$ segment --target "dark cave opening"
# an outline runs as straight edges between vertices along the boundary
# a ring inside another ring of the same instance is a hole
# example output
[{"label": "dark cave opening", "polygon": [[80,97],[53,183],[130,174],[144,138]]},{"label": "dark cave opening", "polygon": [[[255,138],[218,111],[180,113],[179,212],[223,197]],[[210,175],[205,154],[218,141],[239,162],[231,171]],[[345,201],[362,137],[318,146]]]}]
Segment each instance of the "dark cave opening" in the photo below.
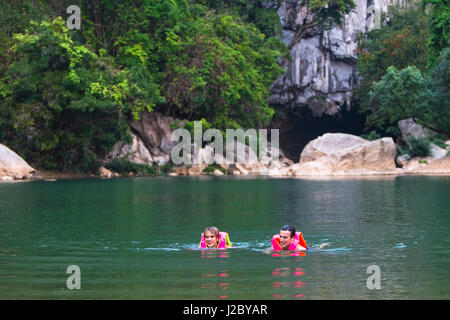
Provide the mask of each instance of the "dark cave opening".
[{"label": "dark cave opening", "polygon": [[285,156],[295,162],[299,162],[299,158],[302,151],[308,142],[326,133],[346,133],[359,136],[364,133],[365,121],[366,115],[359,113],[357,108],[353,108],[349,111],[342,111],[339,115],[335,116],[325,115],[321,117],[314,117],[308,108],[290,109],[282,108],[276,108],[276,114],[271,124],[271,128],[280,130],[280,149],[284,152]]}]

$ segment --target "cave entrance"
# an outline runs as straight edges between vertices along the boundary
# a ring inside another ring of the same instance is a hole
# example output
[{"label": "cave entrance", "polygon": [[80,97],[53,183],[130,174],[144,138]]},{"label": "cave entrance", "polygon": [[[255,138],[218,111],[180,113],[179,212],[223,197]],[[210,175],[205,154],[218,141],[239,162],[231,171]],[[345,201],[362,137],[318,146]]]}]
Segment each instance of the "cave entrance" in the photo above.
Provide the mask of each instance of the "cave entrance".
[{"label": "cave entrance", "polygon": [[308,108],[301,108],[301,110],[289,109],[276,109],[276,113],[270,128],[279,129],[280,139],[280,149],[284,152],[285,156],[295,162],[299,162],[299,158],[302,151],[308,142],[326,133],[345,133],[359,136],[364,133],[363,131],[365,124],[365,115],[359,113],[356,107],[349,111],[343,111],[337,116],[330,116],[314,117]]}]

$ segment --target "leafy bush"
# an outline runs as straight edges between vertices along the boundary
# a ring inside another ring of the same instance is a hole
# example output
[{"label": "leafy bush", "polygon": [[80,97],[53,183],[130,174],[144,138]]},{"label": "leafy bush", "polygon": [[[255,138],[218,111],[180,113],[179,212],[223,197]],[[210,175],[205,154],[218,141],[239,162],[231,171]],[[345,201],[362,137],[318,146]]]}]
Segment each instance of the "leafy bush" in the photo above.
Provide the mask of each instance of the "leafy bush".
[{"label": "leafy bush", "polygon": [[429,140],[431,140],[431,142],[441,148],[446,149],[448,148],[448,146],[445,142],[445,140],[440,137],[433,137]]},{"label": "leafy bush", "polygon": [[160,175],[164,175],[164,176],[171,172],[173,167],[173,165],[170,161],[165,164],[159,167],[159,173]]},{"label": "leafy bush", "polygon": [[151,77],[142,70],[132,69],[118,70],[112,61],[101,52],[99,56],[84,46],[78,44],[71,38],[63,20],[58,18],[52,21],[32,22],[24,33],[15,34],[14,41],[12,62],[2,79],[2,94],[3,98],[0,102],[0,112],[2,137],[27,160],[40,168],[49,169],[70,169],[88,172],[96,172],[104,156],[110,151],[116,141],[127,138],[127,119],[146,109],[150,111],[152,106],[156,104],[159,98],[158,89],[153,86]]},{"label": "leafy bush", "polygon": [[144,164],[139,164],[131,162],[127,160],[115,159],[105,164],[105,168],[114,172],[116,172],[122,175],[126,175],[130,173],[130,172],[136,175],[154,176],[157,175],[157,166],[151,166]]},{"label": "leafy bush", "polygon": [[[365,33],[361,33],[358,40],[358,46],[356,53],[358,57],[357,66],[360,77],[360,87],[356,90],[356,94],[363,112],[372,112],[374,106],[370,104],[368,94],[372,87],[373,83],[380,80],[389,66],[393,66],[400,70],[414,64],[421,72],[426,71],[427,57],[427,53],[426,42],[430,34],[430,29],[427,18],[424,14],[420,5],[421,4],[413,3],[409,5],[401,8],[393,6],[389,7],[388,14],[382,16],[382,27]],[[368,126],[372,125],[369,118]]]},{"label": "leafy bush", "polygon": [[145,164],[139,164],[131,162],[127,160],[121,159],[115,159],[103,165],[108,169],[114,172],[116,172],[122,175],[128,175],[131,171],[134,175],[143,176],[155,176],[159,175],[164,176],[171,172],[173,165],[169,162],[161,166],[159,166],[157,162],[153,162],[152,166]]},{"label": "leafy bush", "polygon": [[445,48],[449,47],[450,43],[450,36],[449,38],[450,30],[450,6],[448,0],[422,0],[423,7],[429,10],[430,30],[430,36],[427,42],[427,46],[429,53],[428,61],[431,66],[437,64],[439,59],[440,54]]},{"label": "leafy bush", "polygon": [[[254,128],[267,126],[275,112],[268,102],[271,85],[284,71],[280,63],[290,58],[288,47],[280,40],[281,25],[276,9],[266,7],[267,2],[260,0],[115,0],[80,0],[78,4],[83,14],[81,30],[68,31],[61,16],[67,17],[68,1],[42,1],[18,0],[13,2],[3,1],[0,14],[0,53],[0,139],[16,150],[34,166],[44,169],[74,169],[95,172],[116,141],[125,141],[128,121],[139,118],[141,112],[154,110],[186,120],[188,128],[194,119],[204,119],[205,124],[221,130],[228,128]],[[356,6],[353,0],[324,1],[309,0],[305,2],[315,17],[296,33],[296,39],[317,28],[328,28],[339,23],[344,15]],[[29,23],[29,19],[43,22]]]},{"label": "leafy bush", "polygon": [[407,6],[398,7],[392,6],[384,20],[382,28],[373,30],[365,34],[361,34],[357,51],[358,58],[357,65],[361,81],[360,87],[356,92],[361,111],[367,115],[366,122],[367,129],[372,128],[398,136],[397,121],[402,119],[413,118],[420,124],[435,131],[450,135],[450,109],[446,103],[450,98],[450,71],[449,67],[450,57],[450,48],[448,48],[449,8],[445,1],[437,0],[425,0],[422,2],[412,3]]},{"label": "leafy bush", "polygon": [[220,166],[216,164],[211,164],[213,165],[209,165],[205,168],[203,170],[204,173],[212,173],[216,170],[218,170],[222,172],[224,174],[228,173],[227,172],[225,169]]},{"label": "leafy bush", "polygon": [[382,138],[382,136],[374,130],[371,130],[369,134],[365,134],[361,135],[361,138],[371,141],[376,140]]},{"label": "leafy bush", "polygon": [[426,138],[417,138],[411,137],[407,139],[406,140],[406,146],[405,151],[411,158],[418,157],[426,157],[430,156],[431,152],[430,145],[430,141]]},{"label": "leafy bush", "polygon": [[[106,19],[99,18],[90,1],[84,0],[82,4],[82,12],[87,12],[84,18],[90,22],[81,32],[97,49],[105,49],[111,57],[115,58],[117,64],[127,68],[135,66],[145,67],[158,84],[165,101],[155,105],[154,109],[166,114],[191,121],[204,118],[216,128],[223,129],[235,121],[240,126],[252,127],[267,124],[274,112],[268,105],[269,89],[273,81],[284,72],[279,62],[280,58],[286,58],[290,55],[283,42],[275,36],[281,34],[281,25],[275,9],[263,9],[261,0],[206,1],[200,0],[188,1],[184,0],[166,1],[161,0],[119,1],[107,1],[97,2],[96,6]],[[100,26],[104,32],[99,32]]]},{"label": "leafy bush", "polygon": [[450,70],[449,66],[450,56],[450,49],[443,52],[441,62],[435,69],[431,77],[424,75],[414,66],[410,66],[402,70],[398,70],[392,66],[388,68],[386,74],[382,77],[380,81],[374,83],[372,89],[369,93],[370,101],[374,107],[371,114],[367,118],[372,124],[380,128],[395,124],[400,120],[410,118],[416,119],[418,123],[437,132],[445,134],[450,134],[450,109],[445,102],[450,100],[450,82],[443,81],[442,78],[450,80]]}]

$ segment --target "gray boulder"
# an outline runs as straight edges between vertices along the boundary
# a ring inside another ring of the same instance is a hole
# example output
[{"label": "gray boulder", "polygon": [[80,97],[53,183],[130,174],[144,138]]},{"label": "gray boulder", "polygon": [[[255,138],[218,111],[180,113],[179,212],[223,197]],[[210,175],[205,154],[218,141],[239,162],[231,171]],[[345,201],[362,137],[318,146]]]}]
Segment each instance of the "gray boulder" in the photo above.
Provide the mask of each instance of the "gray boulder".
[{"label": "gray boulder", "polygon": [[436,135],[436,133],[430,130],[415,122],[412,118],[402,120],[398,121],[397,125],[401,132],[402,139],[405,140],[408,138],[413,137],[417,139],[418,138],[430,137]]}]

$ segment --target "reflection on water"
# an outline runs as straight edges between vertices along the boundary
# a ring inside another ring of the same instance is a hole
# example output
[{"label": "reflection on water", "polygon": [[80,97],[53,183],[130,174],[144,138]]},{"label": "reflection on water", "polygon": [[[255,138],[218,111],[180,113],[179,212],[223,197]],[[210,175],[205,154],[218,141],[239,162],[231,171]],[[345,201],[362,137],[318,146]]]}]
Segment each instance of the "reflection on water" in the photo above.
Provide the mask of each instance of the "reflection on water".
[{"label": "reflection on water", "polygon": [[276,251],[270,255],[272,255],[272,257],[289,256],[297,256],[295,257],[301,256],[305,256],[307,255],[306,252],[302,251],[293,251],[295,252],[289,251]]},{"label": "reflection on water", "polygon": [[275,268],[272,273],[272,274],[275,279],[276,280],[272,282],[272,286],[274,294],[272,296],[277,299],[304,298],[306,297],[304,293],[301,289],[306,286],[306,282],[302,281],[300,277],[306,274],[303,268],[298,267],[294,268],[290,267],[282,267],[280,268]]},{"label": "reflection on water", "polygon": [[202,273],[201,276],[203,278],[208,278],[209,282],[206,283],[204,282],[201,283],[201,288],[204,289],[219,289],[224,292],[217,297],[215,298],[225,299],[229,297],[226,294],[225,290],[227,290],[229,284],[225,278],[229,277],[228,276],[228,271],[229,270],[226,269],[222,270],[218,273]]},{"label": "reflection on water", "polygon": [[[208,298],[217,299],[227,299],[228,297],[226,291],[229,285],[229,269],[222,269],[217,272],[212,271],[202,272],[201,275],[202,280],[201,285],[201,289],[206,289],[207,293],[214,292],[215,296]],[[225,251],[225,249],[200,249],[201,253],[201,258],[216,258],[221,259],[230,257],[229,251]],[[217,263],[221,263],[220,259]],[[203,281],[206,280],[207,282]]]},{"label": "reflection on water", "polygon": [[[261,251],[249,250],[248,246],[243,246],[240,248],[236,248],[224,250],[210,249],[200,249],[201,258],[208,258],[206,266],[200,265],[200,275],[201,281],[200,286],[204,293],[203,297],[210,299],[234,299],[244,292],[239,286],[247,281],[249,288],[258,286],[259,281],[264,288],[259,292],[263,293],[262,298],[283,299],[298,299],[307,297],[305,290],[307,283],[305,279],[306,272],[302,265],[307,255],[305,251]],[[259,266],[258,260],[264,257],[268,257],[270,262],[275,263],[278,267],[273,268],[270,275],[266,273],[267,268],[263,265]],[[222,267],[226,262],[245,257],[244,260],[240,259],[240,265],[233,264]],[[254,268],[247,276],[249,262]],[[296,266],[286,266],[286,263],[292,263]],[[245,267],[245,272],[240,271],[241,267]]]},{"label": "reflection on water", "polygon": [[201,249],[201,257],[204,258],[218,258],[216,257],[223,258],[227,258],[229,257],[229,253],[228,251],[224,251],[221,249]]}]

